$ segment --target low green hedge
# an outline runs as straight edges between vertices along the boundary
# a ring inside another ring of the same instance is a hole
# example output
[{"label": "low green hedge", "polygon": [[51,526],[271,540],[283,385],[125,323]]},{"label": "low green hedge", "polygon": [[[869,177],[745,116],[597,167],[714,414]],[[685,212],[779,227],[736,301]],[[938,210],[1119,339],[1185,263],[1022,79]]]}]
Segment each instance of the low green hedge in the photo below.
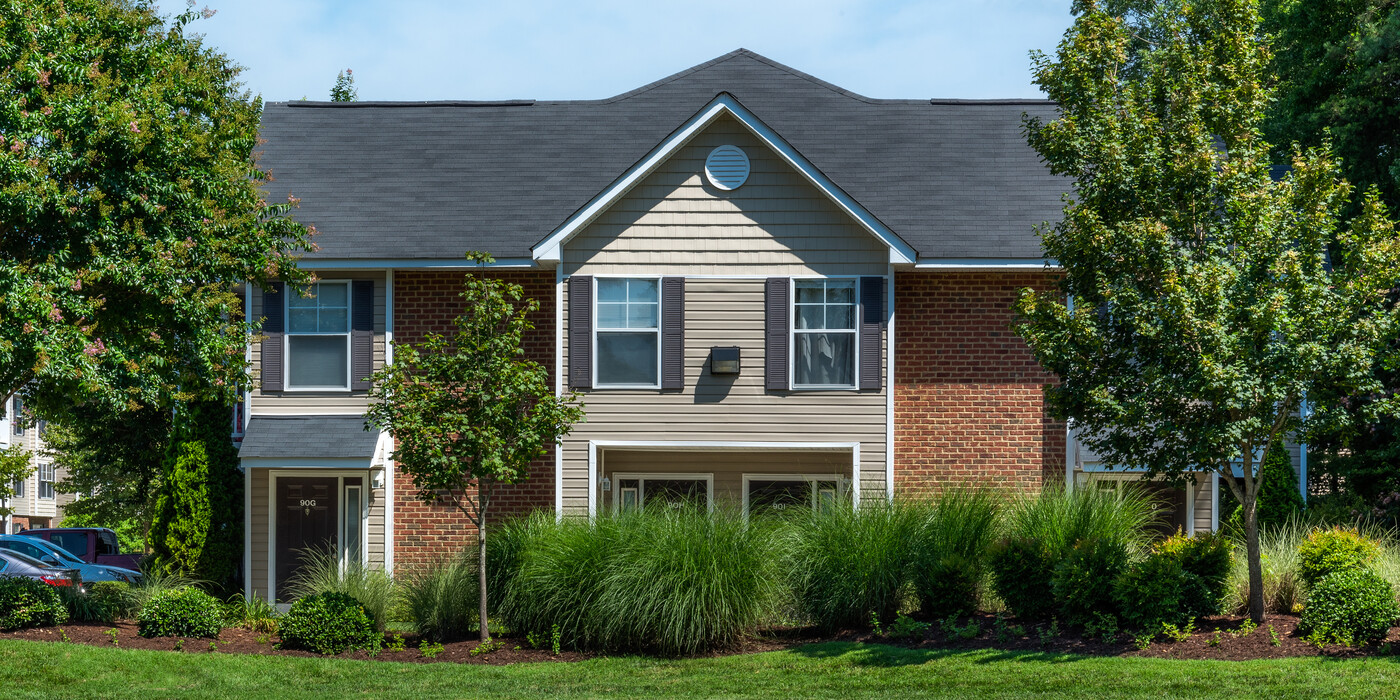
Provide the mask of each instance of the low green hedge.
[{"label": "low green hedge", "polygon": [[360,603],[350,596],[337,592],[325,592],[304,597],[296,601],[277,625],[282,647],[332,655],[355,649],[378,650],[383,640],[371,613]]},{"label": "low green hedge", "polygon": [[0,577],[0,630],[11,630],[50,626],[67,622],[69,618],[69,613],[59,593],[54,588],[34,579],[12,576]]},{"label": "low green hedge", "polygon": [[138,613],[138,633],[143,637],[217,637],[224,625],[223,608],[218,600],[196,588],[188,587],[161,592],[149,599]]},{"label": "low green hedge", "polygon": [[1391,585],[1376,573],[1368,569],[1344,569],[1324,577],[1313,585],[1300,620],[1300,630],[1309,635],[1319,634],[1323,641],[1348,645],[1380,641],[1386,637],[1390,628],[1400,614]]},{"label": "low green hedge", "polygon": [[1298,548],[1298,574],[1307,585],[1312,586],[1328,575],[1347,570],[1358,570],[1367,568],[1379,552],[1378,544],[1353,530],[1338,528],[1312,532]]}]

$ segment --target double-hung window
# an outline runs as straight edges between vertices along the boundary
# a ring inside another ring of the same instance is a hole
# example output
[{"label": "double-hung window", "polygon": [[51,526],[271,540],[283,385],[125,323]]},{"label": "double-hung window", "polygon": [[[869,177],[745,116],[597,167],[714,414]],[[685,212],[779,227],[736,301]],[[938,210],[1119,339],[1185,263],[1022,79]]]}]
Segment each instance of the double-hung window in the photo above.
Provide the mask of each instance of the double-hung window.
[{"label": "double-hung window", "polygon": [[286,379],[288,389],[317,390],[348,390],[350,378],[350,341],[349,282],[319,282],[312,285],[305,297],[294,293],[287,295],[287,325],[286,336],[287,348]]},{"label": "double-hung window", "polygon": [[12,492],[14,497],[19,498],[25,496],[26,479],[13,479],[12,486]]},{"label": "double-hung window", "polygon": [[596,387],[618,387],[655,388],[659,386],[660,344],[660,304],[658,279],[597,278],[596,283],[596,364],[595,369]]},{"label": "double-hung window", "polygon": [[53,464],[41,464],[38,468],[38,476],[39,490],[38,495],[40,499],[51,500],[55,498],[54,484],[55,480],[55,470]]},{"label": "double-hung window", "polygon": [[792,382],[795,388],[853,388],[856,382],[857,312],[856,279],[799,279],[794,281],[794,302]]}]

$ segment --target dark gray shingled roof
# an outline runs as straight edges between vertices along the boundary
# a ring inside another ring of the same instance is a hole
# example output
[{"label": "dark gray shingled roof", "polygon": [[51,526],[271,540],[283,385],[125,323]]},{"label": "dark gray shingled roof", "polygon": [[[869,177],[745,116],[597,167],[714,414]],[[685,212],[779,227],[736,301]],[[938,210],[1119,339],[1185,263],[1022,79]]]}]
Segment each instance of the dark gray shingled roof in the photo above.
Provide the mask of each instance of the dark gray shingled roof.
[{"label": "dark gray shingled roof", "polygon": [[379,431],[366,431],[364,416],[252,416],[239,449],[239,458],[288,458],[305,457],[328,458],[372,458],[378,441]]},{"label": "dark gray shingled roof", "polygon": [[378,103],[268,102],[263,113],[261,163],[275,175],[268,195],[279,200],[291,192],[302,200],[296,217],[322,230],[310,259],[457,258],[467,250],[485,249],[498,258],[529,258],[531,249],[721,93],[729,93],[918,252],[921,258],[1039,258],[1043,256],[1032,226],[1059,218],[1067,181],[1051,175],[1022,136],[1022,114],[1054,116],[1054,104],[1039,100],[887,100],[862,97],[742,49],[630,92],[605,100],[561,101]]}]

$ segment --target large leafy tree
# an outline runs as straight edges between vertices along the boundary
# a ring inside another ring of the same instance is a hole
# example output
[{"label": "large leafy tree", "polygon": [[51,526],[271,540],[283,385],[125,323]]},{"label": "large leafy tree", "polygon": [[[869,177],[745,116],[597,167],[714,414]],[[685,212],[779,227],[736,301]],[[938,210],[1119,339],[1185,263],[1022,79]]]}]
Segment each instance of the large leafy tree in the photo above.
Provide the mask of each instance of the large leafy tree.
[{"label": "large leafy tree", "polygon": [[113,409],[164,402],[184,393],[230,394],[247,380],[243,352],[249,330],[232,286],[236,281],[306,280],[296,267],[293,253],[308,246],[308,230],[286,216],[295,201],[266,202],[271,178],[254,163],[261,104],[237,83],[239,68],[187,29],[201,15],[191,10],[166,23],[150,0],[0,0],[0,397],[21,389],[40,415],[53,419],[76,403],[101,403]]},{"label": "large leafy tree", "polygon": [[[527,479],[529,463],[546,454],[584,415],[573,395],[555,396],[546,368],[526,357],[521,345],[525,333],[534,327],[528,316],[538,309],[538,302],[524,297],[522,287],[503,280],[467,275],[461,297],[466,311],[456,320],[457,330],[453,337],[430,333],[419,346],[395,346],[395,362],[375,374],[367,421],[388,431],[397,443],[393,455],[397,469],[411,477],[421,501],[452,506],[462,512],[477,529],[480,639],[489,642],[487,610],[487,525],[492,501],[500,486]],[[484,264],[492,258],[476,252],[467,257]]]},{"label": "large leafy tree", "polygon": [[160,487],[164,459],[171,433],[173,411],[151,404],[141,405],[130,410],[112,411],[99,403],[74,406],[67,421],[49,425],[44,437],[47,450],[63,468],[65,476],[57,485],[58,492],[83,495],[64,509],[65,523],[84,523],[116,528],[124,538],[123,546],[144,550]]},{"label": "large leafy tree", "polygon": [[1357,187],[1378,186],[1383,201],[1393,208],[1400,203],[1400,84],[1400,0],[1267,0],[1263,1],[1264,27],[1275,37],[1272,65],[1278,81],[1276,101],[1270,107],[1264,125],[1265,136],[1274,144],[1276,157],[1285,163],[1292,143],[1318,147],[1328,137],[1342,162],[1342,174]]},{"label": "large leafy tree", "polygon": [[[1269,99],[1269,47],[1260,37],[1258,10],[1252,0],[1164,0],[1140,13],[1114,14],[1093,0],[1082,0],[1055,57],[1034,54],[1035,80],[1060,105],[1059,119],[1027,122],[1029,140],[1054,172],[1074,182],[1060,222],[1041,231],[1045,253],[1063,268],[1059,291],[1024,291],[1018,301],[1018,331],[1060,383],[1047,389],[1050,407],[1078,427],[1081,439],[1113,465],[1143,467],[1151,474],[1178,478],[1195,471],[1214,471],[1244,508],[1252,619],[1262,621],[1263,605],[1257,514],[1261,483],[1257,468],[1275,440],[1319,425],[1357,419],[1347,402],[1318,402],[1312,414],[1297,411],[1304,398],[1366,394],[1379,388],[1372,361],[1398,324],[1387,294],[1400,280],[1400,238],[1374,191],[1363,197],[1359,216],[1341,224],[1352,191],[1326,147],[1295,153],[1290,174],[1276,182],[1270,175],[1270,145],[1259,132]],[[1389,402],[1375,402],[1367,409],[1394,411]]]}]

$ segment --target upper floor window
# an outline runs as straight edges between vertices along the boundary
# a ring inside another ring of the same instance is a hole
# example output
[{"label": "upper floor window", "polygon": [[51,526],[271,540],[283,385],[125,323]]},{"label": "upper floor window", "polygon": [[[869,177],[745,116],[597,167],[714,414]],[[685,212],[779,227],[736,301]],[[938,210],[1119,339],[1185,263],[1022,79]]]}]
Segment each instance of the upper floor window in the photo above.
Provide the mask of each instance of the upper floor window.
[{"label": "upper floor window", "polygon": [[596,386],[654,388],[659,386],[660,346],[659,318],[660,314],[659,279],[598,278],[596,282],[596,364],[595,368]]},{"label": "upper floor window", "polygon": [[22,479],[14,479],[12,483],[12,492],[14,497],[19,498],[25,496],[25,492],[26,480]]},{"label": "upper floor window", "polygon": [[794,279],[793,348],[793,386],[799,388],[853,388],[855,384],[857,307],[856,280],[852,279]]},{"label": "upper floor window", "polygon": [[292,389],[349,390],[350,338],[349,282],[319,282],[312,285],[305,296],[292,293],[287,294],[287,388]]},{"label": "upper floor window", "polygon": [[53,500],[55,497],[54,485],[55,481],[55,470],[53,464],[41,464],[38,468],[39,498],[49,500]]}]

